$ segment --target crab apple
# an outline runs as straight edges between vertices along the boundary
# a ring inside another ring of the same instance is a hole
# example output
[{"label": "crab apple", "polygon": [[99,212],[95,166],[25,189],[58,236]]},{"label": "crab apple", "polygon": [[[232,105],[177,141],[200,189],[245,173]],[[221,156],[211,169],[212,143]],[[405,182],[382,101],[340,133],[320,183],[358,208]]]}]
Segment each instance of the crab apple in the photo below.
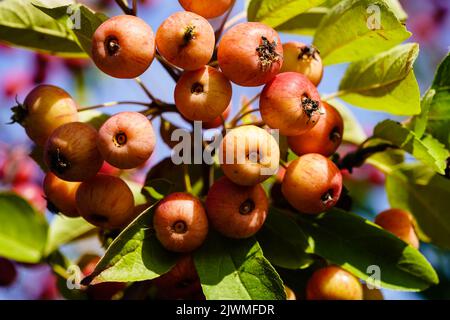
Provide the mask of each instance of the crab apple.
[{"label": "crab apple", "polygon": [[188,71],[184,73],[177,83],[174,94],[175,102],[178,111],[186,118],[192,121],[211,121],[219,117],[226,110],[230,103],[232,95],[232,87],[230,83],[223,73],[212,67],[208,66],[204,66],[199,69],[194,71]]},{"label": "crab apple", "polygon": [[12,191],[21,196],[31,204],[40,212],[44,212],[47,205],[47,201],[45,200],[41,186],[31,182],[23,182],[12,185]]},{"label": "crab apple", "polygon": [[117,177],[99,174],[94,177],[82,183],[78,188],[76,195],[76,203],[78,211],[82,217],[92,224],[105,229],[119,229],[125,227],[134,217],[134,200],[132,192],[126,183],[121,179]]},{"label": "crab apple", "polygon": [[306,295],[307,300],[363,300],[363,289],[361,284],[355,276],[339,267],[332,265],[319,269],[313,273],[307,284]]},{"label": "crab apple", "polygon": [[229,105],[221,115],[212,120],[204,122],[202,122],[202,125],[203,129],[211,129],[216,128],[222,126],[224,121],[229,117],[231,110],[231,105]]},{"label": "crab apple", "polygon": [[291,136],[287,137],[287,141],[290,148],[296,155],[300,156],[309,153],[318,153],[328,157],[335,153],[335,152],[340,145],[342,141],[344,125],[343,120],[339,112],[332,106],[326,102],[322,102],[323,107],[320,121],[310,130],[298,136]]},{"label": "crab apple", "polygon": [[170,63],[185,70],[196,70],[202,67],[208,63],[212,57],[215,44],[215,36],[213,28],[206,19],[192,12],[178,12],[173,14],[162,23],[158,29],[156,35],[156,43],[159,53]]},{"label": "crab apple", "polygon": [[0,287],[4,287],[9,286],[16,280],[17,276],[17,271],[15,265],[9,260],[2,257],[0,257]]},{"label": "crab apple", "polygon": [[256,22],[247,22],[236,25],[226,32],[219,44],[218,49],[218,62],[221,70],[223,71],[227,78],[238,85],[251,87],[263,85],[272,79],[279,71],[283,62],[283,50],[278,33],[270,27],[262,23]]},{"label": "crab apple", "polygon": [[263,121],[270,127],[275,129],[279,129],[281,134],[289,136],[293,136],[302,134],[313,128],[319,120],[321,115],[322,104],[320,100],[320,96],[316,88],[307,77],[301,74],[293,72],[286,72],[279,74],[266,85],[261,93],[260,102],[260,110]]},{"label": "crab apple", "polygon": [[233,129],[226,134],[220,146],[219,154],[221,162],[221,167],[225,175],[232,181],[237,184],[247,186],[255,185],[267,179],[278,171],[280,155],[280,150],[277,142],[273,136],[265,130],[253,125],[245,125]]},{"label": "crab apple", "polygon": [[168,299],[172,300],[179,299],[200,300],[204,299],[200,282],[194,263],[192,256],[189,254],[183,254],[178,260],[174,267],[168,272],[151,281],[157,289],[156,298],[165,300]]},{"label": "crab apple", "polygon": [[43,146],[48,138],[56,128],[67,123],[78,121],[77,106],[75,102],[67,92],[60,88],[52,85],[39,85],[34,88],[27,96],[22,104],[20,104],[12,109],[13,112],[12,121],[20,123],[24,127],[27,134],[38,146]]},{"label": "crab apple", "polygon": [[208,233],[208,220],[202,204],[199,199],[189,194],[177,192],[166,196],[157,206],[153,219],[153,225],[158,239],[164,247],[168,250],[176,252],[189,252],[194,250],[202,245]]},{"label": "crab apple", "polygon": [[95,31],[92,38],[92,58],[94,62],[100,70],[109,75],[116,78],[133,78],[137,77],[146,71],[154,59],[155,53],[155,38],[151,27],[145,23],[142,19],[131,15],[120,15],[111,18],[102,23]]},{"label": "crab apple", "polygon": [[179,2],[186,11],[190,11],[202,16],[203,17],[209,19],[218,17],[224,14],[227,10],[231,8],[234,0],[216,0],[212,1],[206,0],[179,0]]},{"label": "crab apple", "polygon": [[282,193],[291,205],[302,213],[311,214],[317,214],[325,211],[333,207],[339,199],[342,189],[342,176],[340,171],[334,163],[329,159],[319,154],[311,153],[302,156],[292,161],[287,168],[282,184]]},{"label": "crab apple", "polygon": [[43,182],[43,186],[44,192],[48,202],[47,206],[49,210],[55,213],[61,213],[69,217],[78,217],[79,215],[76,205],[76,192],[81,182],[71,182],[65,181],[59,178],[51,172],[47,172]]},{"label": "crab apple", "polygon": [[103,163],[103,159],[97,147],[97,132],[93,127],[88,124],[77,122],[72,122],[61,126],[54,131],[47,141],[44,152],[44,160],[48,168],[57,176],[61,179],[68,181],[83,181],[95,176],[100,169]]},{"label": "crab apple", "polygon": [[314,46],[305,44],[300,42],[290,42],[283,44],[283,64],[280,72],[297,72],[303,74],[317,87],[321,81],[323,74],[323,67],[321,58],[318,50]]},{"label": "crab apple", "polygon": [[129,169],[137,167],[146,162],[153,152],[156,142],[155,134],[151,122],[143,115],[137,112],[121,112],[111,117],[103,124],[99,130],[97,141],[97,146],[105,161],[117,168],[124,169]]},{"label": "crab apple", "polygon": [[267,196],[262,186],[259,184],[252,186],[241,186],[234,183],[225,177],[222,177],[213,184],[208,193],[206,201],[206,207],[208,219],[212,226],[219,232],[227,237],[239,239],[251,237],[262,227],[268,213],[269,203]]},{"label": "crab apple", "polygon": [[375,219],[375,223],[384,229],[392,233],[404,241],[412,246],[417,249],[419,248],[419,240],[415,232],[414,226],[414,222],[413,218],[410,213],[404,210],[395,208],[392,208],[379,213]]}]

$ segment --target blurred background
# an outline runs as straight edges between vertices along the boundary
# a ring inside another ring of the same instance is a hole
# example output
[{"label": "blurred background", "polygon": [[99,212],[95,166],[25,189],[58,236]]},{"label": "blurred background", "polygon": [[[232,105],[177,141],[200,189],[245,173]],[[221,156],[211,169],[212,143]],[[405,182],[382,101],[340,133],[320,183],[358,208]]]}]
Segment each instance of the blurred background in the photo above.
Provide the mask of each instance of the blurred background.
[{"label": "blurred background", "polygon": [[[146,96],[134,81],[114,79],[102,73],[88,60],[59,58],[10,47],[0,43],[0,189],[13,191],[28,199],[39,211],[45,211],[46,204],[41,186],[44,174],[29,156],[32,146],[23,129],[17,124],[8,125],[11,115],[10,108],[15,105],[16,95],[20,102],[34,86],[41,83],[58,85],[70,93],[81,106],[94,105],[110,101],[130,100],[147,101]],[[450,49],[450,2],[446,0],[402,0],[402,5],[408,14],[407,27],[413,34],[409,41],[420,43],[420,54],[415,66],[415,71],[422,93],[430,86],[437,66]],[[384,190],[384,175],[369,165],[365,165],[346,178],[345,184],[355,200],[352,211],[370,219],[389,206]],[[30,266],[16,264],[17,280],[9,286],[2,286],[0,281],[0,299],[60,299],[54,277],[46,265]],[[421,293],[408,293],[382,290],[386,299],[450,299],[450,254],[430,245],[423,244],[420,249],[436,269],[440,278],[440,284]],[[139,0],[138,14],[156,31],[161,22],[172,13],[181,10],[178,1],[150,0]],[[174,83],[156,60],[141,78],[150,90],[159,98],[168,102],[173,102]],[[326,67],[319,91],[323,94],[335,92],[346,68],[345,64]],[[401,119],[384,113],[369,111],[349,106],[369,136],[375,124],[386,118]],[[170,154],[170,149],[162,143],[158,143],[156,151],[144,168],[126,173],[128,177],[138,183],[142,183],[148,168]],[[102,250],[98,240],[80,241],[62,250],[73,259],[86,252],[101,254]],[[113,0],[82,0],[94,10],[105,12],[110,16],[122,13]],[[242,99],[253,97],[260,89],[234,86],[232,115],[237,112]],[[140,111],[138,106],[116,106],[101,110],[110,114],[125,110]],[[281,34],[282,41],[295,40],[310,43],[313,38]],[[238,0],[231,17],[244,10],[244,0]],[[187,129],[187,124],[175,115],[169,119]],[[110,172],[117,169],[104,166],[103,172]],[[153,122],[155,128],[159,128],[159,118]],[[219,18],[212,21],[214,26],[219,26]],[[52,219],[52,213],[46,212],[47,219]],[[0,270],[3,263],[0,257]]]}]

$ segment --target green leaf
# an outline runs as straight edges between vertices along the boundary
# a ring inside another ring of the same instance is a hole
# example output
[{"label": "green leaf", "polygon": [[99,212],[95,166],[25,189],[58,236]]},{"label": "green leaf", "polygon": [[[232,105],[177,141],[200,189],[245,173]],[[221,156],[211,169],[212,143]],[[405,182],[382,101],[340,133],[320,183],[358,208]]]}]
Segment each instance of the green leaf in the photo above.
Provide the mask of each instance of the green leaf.
[{"label": "green leaf", "polygon": [[386,189],[389,201],[392,207],[405,209],[412,213],[415,218],[420,229],[432,243],[450,250],[450,211],[448,206],[450,197],[450,180],[443,177],[437,174],[429,167],[419,164],[406,164],[400,166],[387,177],[386,185]]},{"label": "green leaf", "polygon": [[194,254],[194,259],[197,271],[199,275],[204,293],[207,299],[212,300],[278,300],[285,299],[285,294],[283,285],[281,279],[269,262],[264,257],[261,248],[254,238],[239,240],[234,240],[222,237],[214,233],[210,234],[203,246]]},{"label": "green leaf", "polygon": [[399,21],[404,22],[407,20],[408,16],[406,12],[404,10],[399,0],[383,0],[390,8],[393,12]]},{"label": "green leaf", "polygon": [[[164,159],[160,162],[151,168],[147,175],[145,185],[146,187],[152,180],[159,179],[164,179],[172,183],[173,185],[171,192],[185,192],[185,187],[183,175],[184,175],[183,165],[175,165],[172,161],[170,157]],[[193,194],[198,196],[202,193],[203,189],[203,184],[202,165],[189,165],[188,168],[192,186],[192,190]]]},{"label": "green leaf", "polygon": [[406,126],[415,133],[418,138],[422,138],[426,130],[427,125],[428,121],[429,112],[433,98],[435,94],[435,90],[430,88],[425,94],[421,101],[421,112],[418,116],[413,117],[410,123]]},{"label": "green leaf", "polygon": [[43,215],[34,210],[30,204],[24,199],[12,193],[1,192],[0,197],[0,256],[21,262],[28,263],[38,263],[42,259],[47,238],[47,230],[48,226]]},{"label": "green leaf", "polygon": [[364,141],[367,137],[367,136],[362,126],[359,121],[354,115],[350,109],[338,100],[333,99],[327,102],[337,109],[342,117],[344,122],[344,126],[343,141],[349,143],[358,145]]},{"label": "green leaf", "polygon": [[325,17],[329,10],[329,8],[323,7],[316,7],[312,8],[306,12],[297,15],[283,23],[277,26],[275,29],[280,32],[290,33],[291,34],[308,35],[312,36],[317,28],[320,24],[321,20]]},{"label": "green leaf", "polygon": [[[0,2],[0,40],[5,41],[13,45],[33,50],[70,57],[85,57],[85,54],[78,44],[76,39],[72,31],[67,24],[56,21],[33,6],[31,2],[27,0],[4,0]],[[61,1],[61,3],[66,3],[69,1]]]},{"label": "green leaf", "polygon": [[142,192],[146,198],[150,203],[154,203],[162,199],[171,192],[174,186],[174,183],[173,183],[169,180],[162,178],[157,179],[151,180],[146,182],[146,186],[142,189]]},{"label": "green leaf", "polygon": [[61,6],[50,5],[42,4],[42,2],[35,0],[34,2],[34,6],[63,25],[69,26],[74,35],[79,46],[89,55],[91,54],[92,38],[93,34],[100,24],[108,19],[104,14],[96,13],[92,10],[84,5],[77,3]]},{"label": "green leaf", "polygon": [[418,45],[414,43],[408,43],[399,46],[370,58],[352,63],[348,68],[339,86],[340,97],[344,100],[356,106],[362,107],[367,109],[383,111],[398,115],[410,115],[420,113],[420,92],[419,87],[413,72],[413,64],[418,55],[419,49]]},{"label": "green leaf", "polygon": [[450,153],[445,149],[443,145],[433,138],[429,136],[421,140],[410,130],[402,126],[401,124],[391,120],[385,120],[377,125],[374,130],[374,136],[387,141],[411,154],[417,159],[430,166],[439,173],[444,174],[447,165],[446,161]]},{"label": "green leaf", "polygon": [[[449,89],[448,86],[450,86],[450,80],[449,76],[450,72],[450,52],[444,59],[439,66],[435,76],[435,78],[432,85],[432,88],[437,89],[438,92],[444,91],[447,95]],[[443,101],[442,101],[444,105],[448,104]],[[446,101],[448,101],[448,95],[445,100]],[[449,117],[448,114],[447,117]]]},{"label": "green leaf", "polygon": [[427,132],[429,132],[434,137],[444,144],[447,149],[450,150],[450,119],[446,119],[448,120],[440,120],[436,121],[432,120],[429,120],[427,126]]},{"label": "green leaf", "polygon": [[408,123],[408,127],[415,132],[418,137],[421,137],[426,132],[444,144],[447,149],[450,149],[450,79],[450,53],[442,62],[438,68],[432,86],[427,92],[422,99],[422,109],[421,114],[416,116]]},{"label": "green leaf", "polygon": [[127,184],[131,190],[133,194],[134,198],[135,206],[148,203],[147,202],[147,200],[145,196],[142,192],[142,188],[143,186],[141,184],[131,180],[127,179],[123,179]]},{"label": "green leaf", "polygon": [[272,207],[262,228],[257,234],[257,238],[265,257],[274,265],[289,269],[307,268],[314,260],[305,252],[308,246],[308,242],[307,238],[299,226],[292,219],[275,208]]},{"label": "green leaf", "polygon": [[247,15],[248,21],[262,22],[272,27],[276,27],[311,8],[319,5],[326,0],[251,0],[247,10]]},{"label": "green leaf", "polygon": [[381,273],[380,286],[389,289],[411,291],[418,291],[423,290],[438,282],[437,274],[429,263],[421,253],[392,234],[380,228],[374,224],[354,214],[337,209],[333,209],[328,212],[314,217],[298,216],[299,224],[309,238],[310,246],[308,252],[316,254],[345,269],[368,283],[375,284],[369,266],[376,266],[380,268]]},{"label": "green leaf", "polygon": [[98,264],[92,275],[84,279],[82,283],[92,282],[94,284],[105,282],[127,282],[148,280],[153,279],[169,271],[175,264],[177,259],[177,255],[164,249],[157,239],[152,226],[154,207],[150,207],[140,215],[126,228],[121,233],[111,244]]},{"label": "green leaf", "polygon": [[279,25],[275,28],[277,31],[282,32],[294,34],[307,35],[312,36],[320,24],[322,19],[326,16],[332,6],[333,7],[340,0],[327,0],[322,3],[320,7],[314,7],[308,10],[297,15],[285,22]]},{"label": "green leaf", "polygon": [[[323,61],[326,65],[360,60],[389,49],[409,38],[410,34],[385,2],[381,1],[365,0],[345,0],[340,2],[330,10],[326,17],[323,18],[320,25],[315,32],[313,44],[320,50]],[[371,22],[375,21],[379,21],[379,28],[372,28]],[[379,16],[377,12],[379,9]]]},{"label": "green leaf", "polygon": [[95,227],[82,218],[69,218],[62,215],[57,215],[59,216],[55,216],[51,223],[48,232],[48,238],[47,243],[45,249],[45,254],[48,255],[58,249],[60,246],[70,242],[86,234],[95,229]]},{"label": "green leaf", "polygon": [[441,142],[445,144],[448,149],[450,149],[450,54],[448,54],[438,68],[432,87],[435,92],[433,97],[428,115],[428,121],[427,132],[431,134]]}]

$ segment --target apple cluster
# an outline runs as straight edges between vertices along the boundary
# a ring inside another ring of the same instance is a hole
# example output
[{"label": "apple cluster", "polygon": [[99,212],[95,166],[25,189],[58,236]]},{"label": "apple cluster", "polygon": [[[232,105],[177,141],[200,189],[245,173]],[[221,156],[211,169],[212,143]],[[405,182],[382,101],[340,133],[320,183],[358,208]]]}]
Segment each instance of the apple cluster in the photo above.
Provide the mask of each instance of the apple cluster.
[{"label": "apple cluster", "polygon": [[43,149],[43,159],[48,169],[44,179],[43,186],[49,209],[71,217],[81,216],[91,223],[101,228],[116,229],[125,227],[135,216],[135,207],[133,194],[127,184],[119,177],[99,172],[105,162],[118,169],[128,169],[137,167],[145,163],[152,153],[156,143],[154,131],[151,123],[146,116],[136,112],[123,112],[113,115],[97,130],[93,126],[79,121],[79,117],[77,104],[67,92],[53,85],[39,85],[28,94],[23,103],[13,108],[14,113],[12,119],[22,125],[30,139],[39,147]]},{"label": "apple cluster", "polygon": [[[96,30],[92,38],[92,58],[98,68],[110,76],[123,79],[136,78],[146,71],[156,57],[171,69],[181,73],[174,91],[176,110],[188,121],[202,121],[204,129],[223,126],[230,130],[221,141],[220,154],[223,160],[221,167],[224,175],[213,183],[205,199],[181,192],[169,194],[157,204],[153,218],[153,227],[157,238],[166,250],[185,254],[168,276],[170,281],[157,280],[164,286],[173,281],[184,281],[178,269],[189,269],[189,274],[198,293],[198,279],[189,254],[203,244],[211,227],[224,236],[236,239],[248,238],[257,233],[265,222],[269,209],[269,199],[261,184],[277,171],[280,163],[280,151],[278,143],[266,129],[276,130],[287,139],[289,147],[298,157],[280,169],[281,192],[291,207],[302,214],[319,214],[335,206],[342,191],[342,176],[339,168],[330,159],[342,142],[344,124],[341,115],[333,106],[321,100],[317,87],[322,78],[323,68],[319,51],[312,46],[297,42],[282,43],[277,32],[263,23],[253,22],[240,23],[227,30],[219,41],[208,19],[224,14],[233,4],[232,0],[209,1],[179,0],[185,11],[174,13],[162,23],[155,34],[146,22],[134,15],[119,15],[106,20]],[[140,167],[152,154],[157,141],[150,121],[143,113],[123,112],[113,115],[98,129],[79,121],[77,104],[66,91],[51,85],[40,85],[30,92],[23,103],[14,108],[13,120],[21,124],[30,138],[44,150],[44,161],[48,169],[44,182],[45,195],[54,210],[70,217],[80,216],[102,229],[123,229],[138,215],[131,190],[120,177],[98,173],[104,162],[122,170]],[[331,266],[318,271],[311,279],[308,286],[308,299],[336,298],[335,292],[345,292],[351,298],[360,298],[363,290],[357,279],[339,267]],[[259,111],[265,126],[232,124],[230,129],[223,123],[229,114],[233,84],[248,87],[263,86],[259,101]],[[417,242],[406,227],[400,236],[413,243]],[[379,225],[390,224],[389,220],[379,217]],[[243,159],[235,159],[239,153],[245,155]],[[323,280],[328,284],[320,291]]]}]

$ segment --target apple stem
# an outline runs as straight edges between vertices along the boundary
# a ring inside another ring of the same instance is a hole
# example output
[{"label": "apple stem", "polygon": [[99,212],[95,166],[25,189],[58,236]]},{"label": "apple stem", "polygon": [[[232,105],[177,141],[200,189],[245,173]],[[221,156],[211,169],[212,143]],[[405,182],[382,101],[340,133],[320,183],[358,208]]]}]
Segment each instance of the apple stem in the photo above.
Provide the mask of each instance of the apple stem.
[{"label": "apple stem", "polygon": [[184,177],[184,181],[186,190],[188,193],[192,194],[192,187],[189,174],[188,166],[185,164],[183,164]]},{"label": "apple stem", "polygon": [[62,278],[68,280],[70,276],[67,272],[61,265],[53,264],[52,267],[52,271],[56,274]]},{"label": "apple stem", "polygon": [[153,103],[153,101],[158,101],[150,91],[140,78],[141,77],[136,77],[135,80],[143,90]]},{"label": "apple stem", "polygon": [[234,0],[232,4],[224,17],[219,28],[215,33],[215,34],[216,46],[224,30],[230,15],[233,9],[236,2],[235,0]]},{"label": "apple stem", "polygon": [[178,69],[173,67],[158,53],[157,52],[156,57],[157,59],[172,78],[176,83],[178,81],[180,77],[180,73]]},{"label": "apple stem", "polygon": [[[235,127],[238,121],[242,119],[243,117],[239,116],[260,97],[261,93],[258,93],[252,98],[250,100],[243,104],[241,108],[238,112],[233,119],[231,119],[229,123],[231,128]],[[260,109],[255,109],[252,112],[258,111]]]},{"label": "apple stem", "polygon": [[257,112],[261,109],[257,108],[256,109],[252,109],[245,112],[240,115],[235,121],[234,125],[238,124],[236,123],[238,122],[246,116],[252,113]]},{"label": "apple stem", "polygon": [[119,105],[140,105],[149,107],[152,105],[151,104],[146,102],[130,101],[114,101],[110,102],[106,102],[101,104],[90,106],[79,108],[78,111],[79,112],[91,110],[93,110],[105,107],[109,107]]},{"label": "apple stem", "polygon": [[136,15],[133,13],[133,9],[131,9],[127,6],[123,0],[115,0],[115,1],[125,14],[130,15]]},{"label": "apple stem", "polygon": [[321,99],[323,101],[329,101],[344,95],[348,93],[348,92],[344,90],[342,90],[326,95],[322,96]]},{"label": "apple stem", "polygon": [[224,30],[228,29],[236,23],[243,19],[246,19],[247,17],[247,11],[245,10],[241,11],[241,12],[234,16],[226,22],[224,26]]},{"label": "apple stem", "polygon": [[265,122],[261,120],[259,121],[257,121],[249,123],[236,125],[234,128],[240,127],[243,126],[251,125],[259,127],[263,127],[265,124]]}]

